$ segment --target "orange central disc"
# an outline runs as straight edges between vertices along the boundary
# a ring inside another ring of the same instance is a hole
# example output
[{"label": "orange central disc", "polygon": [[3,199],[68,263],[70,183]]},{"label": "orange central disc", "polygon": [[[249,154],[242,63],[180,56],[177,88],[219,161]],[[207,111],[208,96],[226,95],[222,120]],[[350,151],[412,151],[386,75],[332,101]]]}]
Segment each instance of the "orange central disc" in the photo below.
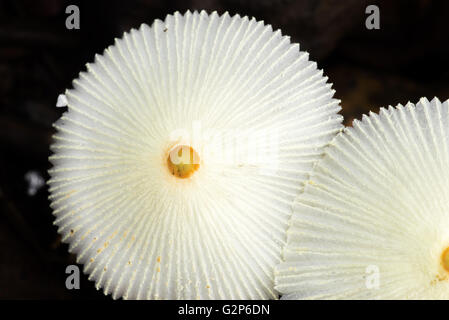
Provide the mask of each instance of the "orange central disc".
[{"label": "orange central disc", "polygon": [[449,272],[449,247],[443,252],[442,257],[442,265],[445,270]]},{"label": "orange central disc", "polygon": [[175,176],[179,178],[187,178],[191,176],[199,167],[199,157],[196,151],[192,147],[185,145],[179,145],[170,151],[167,160],[167,165],[170,172]]}]

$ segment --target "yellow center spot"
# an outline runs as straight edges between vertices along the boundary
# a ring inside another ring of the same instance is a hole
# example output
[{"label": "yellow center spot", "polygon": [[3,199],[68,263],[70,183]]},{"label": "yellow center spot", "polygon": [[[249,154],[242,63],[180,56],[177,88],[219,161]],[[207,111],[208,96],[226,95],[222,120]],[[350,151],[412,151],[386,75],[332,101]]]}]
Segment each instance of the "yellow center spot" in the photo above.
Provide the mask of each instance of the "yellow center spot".
[{"label": "yellow center spot", "polygon": [[449,272],[449,247],[447,248],[446,248],[441,257],[442,261],[442,265],[445,270]]},{"label": "yellow center spot", "polygon": [[167,165],[170,172],[172,174],[176,177],[184,179],[185,178],[189,178],[199,167],[199,157],[196,151],[192,147],[184,145],[179,145],[170,151],[167,160]]}]

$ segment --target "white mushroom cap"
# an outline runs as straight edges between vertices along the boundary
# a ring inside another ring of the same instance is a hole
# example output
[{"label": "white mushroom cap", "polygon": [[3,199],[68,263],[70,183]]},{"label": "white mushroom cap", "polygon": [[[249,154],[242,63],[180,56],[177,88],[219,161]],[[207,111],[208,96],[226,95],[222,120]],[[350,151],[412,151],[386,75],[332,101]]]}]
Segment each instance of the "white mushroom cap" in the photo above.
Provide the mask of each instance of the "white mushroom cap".
[{"label": "white mushroom cap", "polygon": [[[317,67],[299,47],[270,26],[247,17],[189,12],[167,16],[164,22],[156,20],[151,27],[144,24],[137,30],[132,30],[97,57],[74,82],[74,89],[66,91],[68,110],[55,125],[57,129],[53,149],[50,191],[58,231],[96,285],[115,298],[142,299],[257,299],[277,298],[278,294],[274,289],[274,266],[280,262],[291,206],[315,160],[320,157],[323,148],[341,127],[338,101],[332,98],[334,92]],[[200,157],[198,165],[190,167],[176,167],[167,157],[184,145]],[[256,159],[251,158],[255,151],[262,151]]]},{"label": "white mushroom cap", "polygon": [[334,139],[326,150],[324,158],[318,162],[304,191],[295,202],[287,243],[284,254],[285,261],[276,270],[276,287],[285,299],[449,299],[449,101],[442,103],[436,98],[430,102],[423,98],[417,105],[409,104],[380,110],[379,114],[364,116],[362,121],[354,121],[354,128],[348,128]]}]

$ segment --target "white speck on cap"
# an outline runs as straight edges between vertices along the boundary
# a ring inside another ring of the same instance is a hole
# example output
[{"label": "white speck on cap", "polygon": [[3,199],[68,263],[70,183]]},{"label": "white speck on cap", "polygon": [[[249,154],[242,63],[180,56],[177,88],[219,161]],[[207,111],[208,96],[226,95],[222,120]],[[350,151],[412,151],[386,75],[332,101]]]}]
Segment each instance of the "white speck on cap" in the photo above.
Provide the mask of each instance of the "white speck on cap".
[{"label": "white speck on cap", "polygon": [[65,107],[69,104],[68,103],[66,96],[64,94],[60,94],[57,99],[56,106],[57,107]]}]

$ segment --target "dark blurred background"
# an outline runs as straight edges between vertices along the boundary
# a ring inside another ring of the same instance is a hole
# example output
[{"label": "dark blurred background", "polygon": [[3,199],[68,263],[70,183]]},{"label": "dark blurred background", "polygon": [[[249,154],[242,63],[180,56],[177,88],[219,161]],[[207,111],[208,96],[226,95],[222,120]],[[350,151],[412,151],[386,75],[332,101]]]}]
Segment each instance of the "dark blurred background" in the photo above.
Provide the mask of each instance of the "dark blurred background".
[{"label": "dark blurred background", "polygon": [[[155,18],[163,19],[166,14],[189,9],[227,11],[256,17],[280,29],[301,45],[301,49],[309,51],[311,59],[316,61],[333,83],[337,98],[341,99],[346,124],[351,126],[352,120],[371,110],[378,111],[379,107],[417,101],[421,97],[449,99],[449,1],[414,0],[392,1],[336,0],[182,0],[176,1],[150,0],[122,1],[0,0],[0,299],[105,299],[101,291],[95,291],[93,283],[82,277],[81,290],[66,290],[65,285],[65,267],[74,262],[74,257],[67,253],[67,246],[61,243],[54,226],[45,186],[31,190],[28,183],[33,178],[39,187],[39,178],[47,179],[49,148],[53,131],[52,124],[66,108],[55,108],[56,99],[84,67],[85,63],[92,61],[95,53],[100,53],[125,31],[144,22],[151,24]],[[72,3],[80,7],[81,30],[67,30],[65,8]],[[380,30],[367,30],[365,9],[370,3],[380,7]]]}]

